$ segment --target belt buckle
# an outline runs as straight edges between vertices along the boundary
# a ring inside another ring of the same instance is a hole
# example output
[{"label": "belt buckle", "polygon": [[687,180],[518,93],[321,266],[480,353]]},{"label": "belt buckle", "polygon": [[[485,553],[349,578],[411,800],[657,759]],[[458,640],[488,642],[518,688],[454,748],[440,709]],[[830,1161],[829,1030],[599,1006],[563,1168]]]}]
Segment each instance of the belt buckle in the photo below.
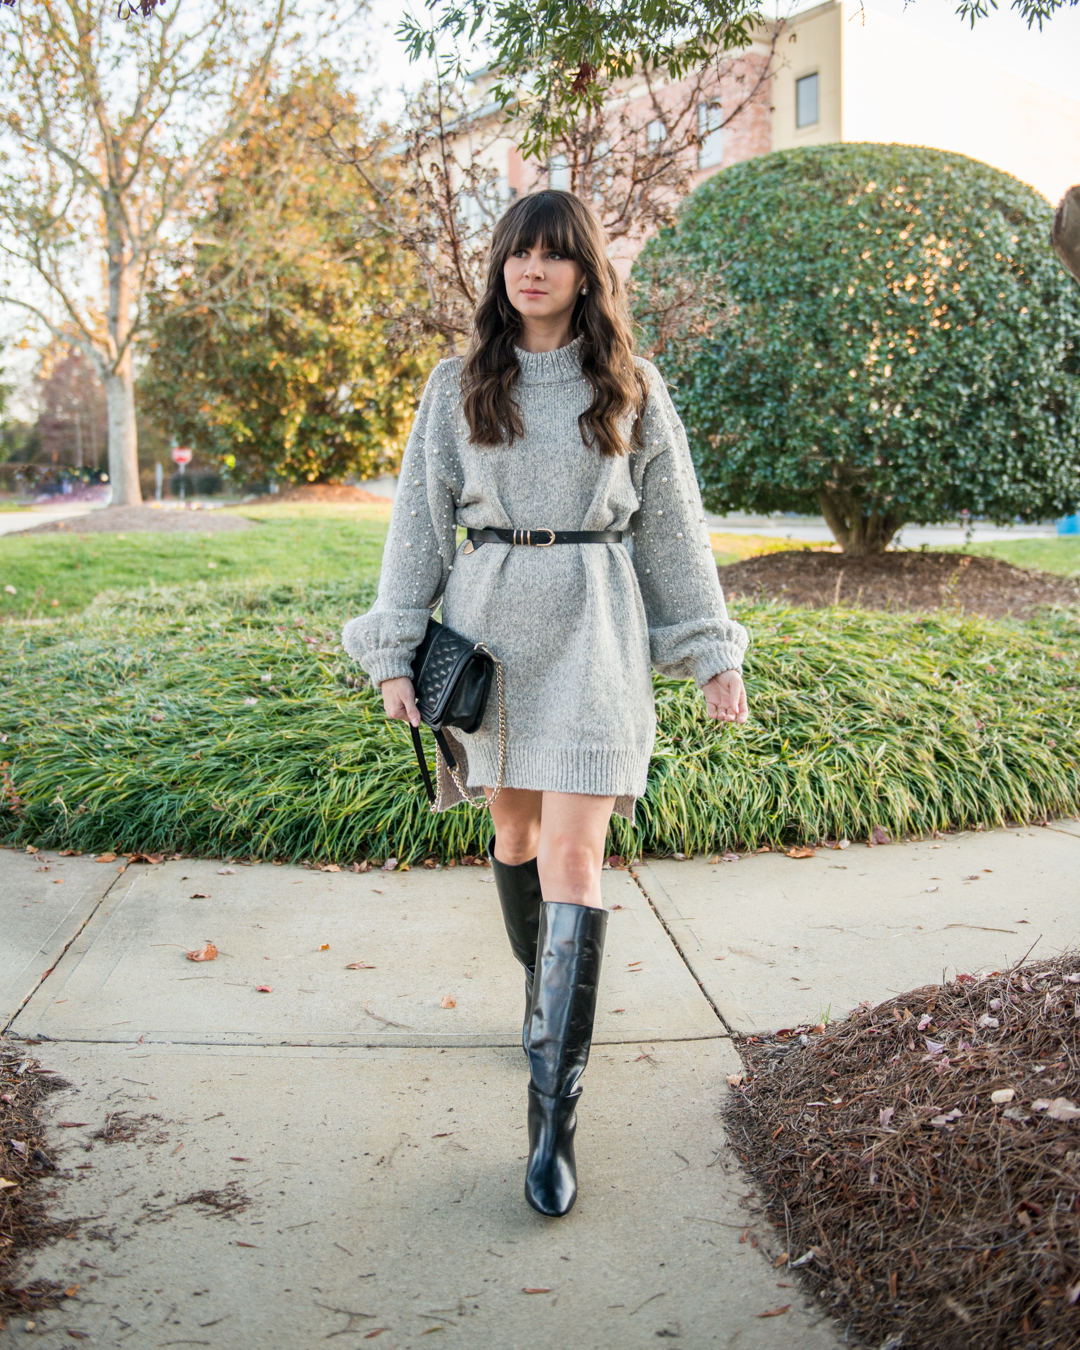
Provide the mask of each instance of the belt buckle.
[{"label": "belt buckle", "polygon": [[[544,543],[537,543],[532,546],[542,548],[552,547],[555,542],[556,532],[550,528],[544,527],[540,532],[550,534],[550,539]],[[532,543],[531,538],[531,531],[530,534],[530,543]]]}]

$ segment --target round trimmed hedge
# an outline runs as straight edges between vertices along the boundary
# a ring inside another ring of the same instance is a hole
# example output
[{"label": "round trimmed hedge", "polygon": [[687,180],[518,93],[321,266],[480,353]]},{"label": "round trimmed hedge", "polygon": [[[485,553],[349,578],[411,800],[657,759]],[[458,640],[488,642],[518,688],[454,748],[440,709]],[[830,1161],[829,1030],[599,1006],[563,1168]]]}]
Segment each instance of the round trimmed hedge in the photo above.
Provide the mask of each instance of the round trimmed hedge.
[{"label": "round trimmed hedge", "polygon": [[690,436],[706,503],[711,510],[823,512],[847,552],[882,550],[902,523],[954,520],[965,511],[998,523],[1066,514],[1080,505],[1080,291],[1060,267],[1049,245],[1052,208],[1038,193],[1009,175],[959,154],[902,145],[838,144],[779,152],[746,161],[716,174],[686,199],[675,225],[655,237],[642,253],[642,267],[665,276],[696,274],[728,294],[731,316],[702,342],[668,349],[658,358]]}]

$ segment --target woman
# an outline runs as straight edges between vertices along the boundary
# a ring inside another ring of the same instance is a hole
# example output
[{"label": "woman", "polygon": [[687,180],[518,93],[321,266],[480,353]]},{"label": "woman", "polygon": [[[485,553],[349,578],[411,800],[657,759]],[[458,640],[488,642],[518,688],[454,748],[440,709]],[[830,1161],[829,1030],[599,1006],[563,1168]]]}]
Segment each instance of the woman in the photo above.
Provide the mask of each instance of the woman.
[{"label": "woman", "polygon": [[[588,204],[568,192],[544,191],[516,200],[495,227],[486,286],[467,356],[442,361],[428,381],[403,461],[375,607],[344,627],[344,645],[381,689],[387,716],[420,724],[409,673],[433,606],[442,598],[442,622],[470,640],[485,643],[504,666],[508,736],[502,780],[496,718],[490,714],[476,733],[453,735],[461,782],[472,797],[487,796],[495,830],[492,863],[511,947],[526,973],[525,1047],[530,1069],[526,1198],[543,1215],[564,1216],[576,1199],[575,1109],[591,1041],[606,922],[600,885],[605,838],[613,810],[632,819],[634,802],[644,791],[655,726],[650,665],[669,676],[696,679],[711,717],[744,723],[748,712],[740,671],[747,633],[727,618],[684,431],[656,368],[635,356],[624,290],[607,257],[603,229]],[[463,800],[440,759],[438,810]],[[468,540],[456,547],[456,525],[467,526]]]}]

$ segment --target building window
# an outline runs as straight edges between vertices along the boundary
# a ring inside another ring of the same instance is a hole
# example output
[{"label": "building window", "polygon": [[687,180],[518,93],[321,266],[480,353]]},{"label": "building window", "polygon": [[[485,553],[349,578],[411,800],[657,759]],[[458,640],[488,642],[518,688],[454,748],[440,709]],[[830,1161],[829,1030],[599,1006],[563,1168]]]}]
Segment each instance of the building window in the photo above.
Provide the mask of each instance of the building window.
[{"label": "building window", "polygon": [[646,139],[648,147],[653,147],[662,143],[667,137],[667,129],[663,120],[658,118],[647,123],[646,128]]},{"label": "building window", "polygon": [[818,73],[802,77],[796,81],[796,128],[802,128],[816,124],[819,119],[818,88]]},{"label": "building window", "polygon": [[724,139],[722,110],[719,101],[711,101],[698,104],[698,133],[701,140],[699,151],[699,168],[714,167],[722,164]]},{"label": "building window", "polygon": [[549,158],[548,167],[549,188],[557,190],[570,190],[570,172],[567,157],[563,155],[556,155]]}]

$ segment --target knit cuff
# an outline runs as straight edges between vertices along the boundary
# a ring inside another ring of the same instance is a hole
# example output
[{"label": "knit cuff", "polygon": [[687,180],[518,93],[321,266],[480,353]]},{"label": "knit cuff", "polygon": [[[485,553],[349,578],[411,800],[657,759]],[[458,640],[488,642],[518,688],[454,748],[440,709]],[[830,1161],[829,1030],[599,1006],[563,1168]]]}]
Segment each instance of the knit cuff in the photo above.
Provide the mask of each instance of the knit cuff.
[{"label": "knit cuff", "polygon": [[412,668],[411,655],[392,651],[382,651],[362,657],[360,663],[368,674],[373,686],[378,687],[385,681],[396,678],[412,678]]},{"label": "knit cuff", "polygon": [[713,676],[732,670],[742,674],[743,649],[733,644],[722,644],[694,662],[694,679],[699,688],[703,688]]}]

